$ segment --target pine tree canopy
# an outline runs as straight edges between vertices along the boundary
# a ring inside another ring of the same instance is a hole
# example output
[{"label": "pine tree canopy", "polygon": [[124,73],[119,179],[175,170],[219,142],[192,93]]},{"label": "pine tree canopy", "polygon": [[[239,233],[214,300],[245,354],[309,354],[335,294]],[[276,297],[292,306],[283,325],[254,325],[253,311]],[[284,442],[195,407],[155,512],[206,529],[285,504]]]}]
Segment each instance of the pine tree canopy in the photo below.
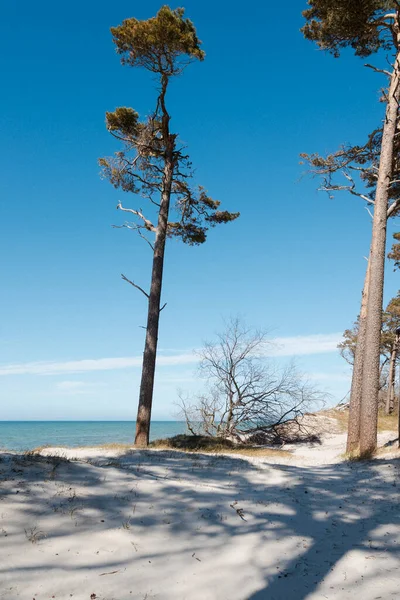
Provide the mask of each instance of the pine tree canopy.
[{"label": "pine tree canopy", "polygon": [[[122,25],[110,29],[123,65],[142,67],[157,75],[160,87],[154,111],[145,119],[140,120],[137,112],[133,108],[119,107],[113,112],[106,112],[106,125],[109,132],[122,143],[123,148],[112,157],[101,158],[99,162],[104,176],[118,189],[135,194],[151,201],[150,210],[160,206],[159,202],[165,187],[165,169],[167,162],[171,170],[168,194],[172,200],[171,207],[172,219],[167,225],[166,236],[179,238],[189,245],[204,243],[209,228],[221,223],[227,223],[236,219],[240,214],[219,210],[220,202],[209,197],[202,186],[192,187],[189,183],[194,174],[189,157],[180,143],[176,134],[170,131],[170,117],[166,105],[166,95],[170,78],[181,73],[185,66],[195,59],[203,60],[204,54],[193,23],[184,17],[184,10],[180,8],[174,10],[164,5],[155,17],[142,21],[132,18],[123,21]],[[128,211],[138,216],[138,223],[127,223],[124,225],[139,232],[142,228],[156,233],[155,218],[146,218],[141,209]]]},{"label": "pine tree canopy", "polygon": [[204,60],[205,52],[200,48],[201,42],[197,37],[195,28],[192,22],[184,17],[184,8],[173,9],[166,5],[160,8],[155,17],[142,21],[132,18],[124,20],[122,24],[111,29],[117,52],[122,56],[121,63],[136,67],[143,67],[151,71],[169,76],[179,74],[187,63],[194,59]]},{"label": "pine tree canopy", "polygon": [[315,42],[323,50],[330,52],[335,56],[339,56],[341,50],[347,47],[351,47],[357,56],[366,57],[382,48],[389,49],[393,46],[392,29],[393,17],[390,12],[399,8],[396,0],[308,0],[309,8],[302,13],[307,22],[302,29],[305,38]]},{"label": "pine tree canopy", "polygon": [[[121,107],[112,112],[106,112],[106,128],[119,140],[123,142],[124,150],[119,151],[112,157],[101,158],[99,162],[104,176],[118,189],[139,195],[157,205],[157,199],[163,187],[163,163],[166,147],[162,134],[162,124],[156,114],[141,122],[137,113],[131,108]],[[174,167],[171,194],[175,200],[171,208],[176,216],[176,220],[168,223],[167,235],[171,237],[180,237],[183,242],[193,246],[206,242],[208,228],[235,220],[240,214],[219,210],[220,202],[209,197],[203,187],[193,187],[188,183],[192,176],[192,167],[188,156],[182,152],[182,148],[175,148],[174,153]],[[154,231],[155,228],[148,219],[145,229]],[[131,228],[138,228],[130,224],[126,224]]]}]

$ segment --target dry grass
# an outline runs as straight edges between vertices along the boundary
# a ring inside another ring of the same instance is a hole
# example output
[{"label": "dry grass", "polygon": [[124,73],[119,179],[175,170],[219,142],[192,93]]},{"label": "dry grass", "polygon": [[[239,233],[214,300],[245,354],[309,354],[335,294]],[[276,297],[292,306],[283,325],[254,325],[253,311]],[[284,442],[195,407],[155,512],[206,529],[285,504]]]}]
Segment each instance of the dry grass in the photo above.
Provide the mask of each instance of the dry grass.
[{"label": "dry grass", "polygon": [[[47,445],[39,446],[33,449],[24,452],[24,456],[27,457],[39,456],[44,451],[49,449],[66,450],[64,451],[73,450],[86,450],[99,449],[125,452],[132,449],[134,447],[133,443],[129,444],[120,443],[113,442],[97,445],[69,446],[56,446]],[[66,454],[57,454],[57,457],[62,458],[66,460],[73,460],[66,458]],[[43,456],[46,458],[52,458],[52,455],[44,454]]]},{"label": "dry grass", "polygon": [[348,423],[348,410],[339,410],[334,408],[332,409],[328,409],[319,412],[315,414],[323,416],[336,420],[338,426],[341,432],[347,431]]},{"label": "dry grass", "polygon": [[387,415],[383,413],[380,413],[378,419],[378,432],[387,431],[397,431],[398,425],[398,417],[397,413],[395,414]]},{"label": "dry grass", "polygon": [[[121,443],[113,442],[115,443],[109,442],[111,443],[106,443],[99,446],[96,446],[96,448],[100,448],[106,450],[115,450],[126,451],[131,449],[135,446],[134,445],[133,443],[127,444],[129,443]],[[81,447],[84,448],[86,447]]]},{"label": "dry grass", "polygon": [[[386,415],[383,411],[380,411],[378,417],[378,432],[389,431],[397,431],[398,425],[398,417],[396,412],[390,415]],[[344,410],[330,409],[316,413],[318,414],[332,418],[334,418],[340,426],[341,430],[345,433],[347,431],[349,415],[349,410]]]},{"label": "dry grass", "polygon": [[228,454],[237,454],[245,456],[264,457],[274,458],[275,457],[292,457],[292,453],[288,451],[280,449],[265,448],[259,447],[249,447],[245,447],[236,449],[230,449],[221,451],[221,453]]},{"label": "dry grass", "polygon": [[42,445],[30,450],[26,450],[24,453],[24,456],[27,457],[31,457],[37,455],[38,455],[44,450],[50,447],[49,445]]},{"label": "dry grass", "polygon": [[272,457],[290,457],[291,453],[283,450],[235,444],[232,441],[203,436],[183,435],[178,435],[174,437],[156,440],[150,443],[148,447],[160,450],[176,450],[193,453],[199,452],[201,453],[224,454],[237,454],[245,456]]},{"label": "dry grass", "polygon": [[[223,440],[204,436],[182,435],[178,435],[171,438],[160,439],[150,442],[148,449],[165,450],[173,450],[194,453],[231,454],[237,454],[245,456],[272,457],[292,456],[289,452],[284,450],[255,446],[234,444],[228,440]],[[117,451],[123,453],[135,450],[134,444],[110,443],[96,446],[81,446],[73,449],[79,450],[94,449]],[[39,447],[26,453],[26,456],[40,455],[41,450],[47,448],[44,446],[43,448]],[[121,466],[117,461],[112,461],[106,466]]]},{"label": "dry grass", "polygon": [[353,462],[357,462],[368,461],[375,457],[376,455],[376,450],[375,452],[371,451],[368,451],[362,454],[360,454],[355,451],[356,452],[349,453],[345,452],[342,456],[346,461]]},{"label": "dry grass", "polygon": [[27,539],[33,544],[35,544],[46,537],[47,537],[45,533],[42,531],[38,529],[39,528],[35,526],[29,529],[25,529],[25,534]]},{"label": "dry grass", "polygon": [[392,445],[382,447],[377,450],[377,455],[382,457],[389,456],[392,458],[399,458],[400,456],[400,449],[398,446],[397,441]]}]

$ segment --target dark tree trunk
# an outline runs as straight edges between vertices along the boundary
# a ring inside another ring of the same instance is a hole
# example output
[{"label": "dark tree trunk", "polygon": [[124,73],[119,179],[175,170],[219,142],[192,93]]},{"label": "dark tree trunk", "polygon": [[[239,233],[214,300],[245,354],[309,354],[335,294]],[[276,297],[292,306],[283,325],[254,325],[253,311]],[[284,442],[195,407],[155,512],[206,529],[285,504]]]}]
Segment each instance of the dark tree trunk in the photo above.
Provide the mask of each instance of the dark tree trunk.
[{"label": "dark tree trunk", "polygon": [[382,310],[387,220],[388,200],[389,185],[392,177],[394,136],[396,131],[399,96],[399,65],[400,55],[397,54],[388,95],[386,114],[383,130],[378,180],[376,189],[371,248],[370,263],[370,279],[367,308],[365,346],[363,365],[363,375],[361,409],[360,440],[360,455],[365,456],[375,452],[377,445],[377,433],[380,351],[380,341],[382,321]]},{"label": "dark tree trunk", "polygon": [[360,418],[362,391],[363,371],[363,358],[365,350],[366,326],[366,320],[368,296],[370,272],[370,258],[369,256],[367,269],[363,289],[356,348],[355,352],[353,369],[349,409],[349,417],[347,443],[346,451],[350,454],[357,453],[359,449],[360,441]]},{"label": "dark tree trunk", "polygon": [[139,402],[136,425],[135,447],[146,447],[149,442],[150,425],[153,395],[158,336],[164,259],[171,191],[173,176],[173,156],[174,140],[173,136],[169,136],[166,153],[161,200],[154,249],[151,285],[148,304],[148,314],[145,345],[143,357]]}]

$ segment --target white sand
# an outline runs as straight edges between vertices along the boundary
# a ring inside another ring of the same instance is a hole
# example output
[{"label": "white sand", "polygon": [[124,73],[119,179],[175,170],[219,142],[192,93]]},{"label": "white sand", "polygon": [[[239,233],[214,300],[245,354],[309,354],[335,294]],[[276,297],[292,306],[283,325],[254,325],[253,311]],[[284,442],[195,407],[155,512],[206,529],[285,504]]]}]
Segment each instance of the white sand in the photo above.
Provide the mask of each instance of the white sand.
[{"label": "white sand", "polygon": [[[0,458],[0,599],[9,600],[17,599],[148,600],[155,598],[169,600],[262,600],[342,599],[383,600],[400,597],[400,551],[399,459],[393,457],[360,463],[343,463],[339,455],[344,451],[344,434],[326,437],[322,445],[303,445],[295,449],[293,458],[279,460],[199,455],[160,451],[134,451],[122,454],[117,451],[93,450],[47,450],[45,454],[67,455],[78,459],[71,462],[47,457],[26,457],[3,453]],[[381,436],[381,443],[395,437],[392,432]]]}]

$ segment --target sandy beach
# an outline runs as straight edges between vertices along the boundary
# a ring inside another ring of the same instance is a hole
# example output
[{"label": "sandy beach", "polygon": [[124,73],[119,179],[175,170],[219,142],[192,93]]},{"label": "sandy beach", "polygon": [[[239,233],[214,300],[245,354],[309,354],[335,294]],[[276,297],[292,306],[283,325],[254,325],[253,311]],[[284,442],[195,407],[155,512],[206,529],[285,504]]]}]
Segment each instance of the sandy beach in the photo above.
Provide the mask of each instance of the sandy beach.
[{"label": "sandy beach", "polygon": [[[374,600],[398,597],[400,557],[399,476],[400,461],[395,451],[366,462],[344,462],[341,456],[344,450],[345,434],[324,435],[322,444],[301,444],[266,458],[187,453],[161,450],[47,449],[40,455],[22,455],[3,452],[0,456],[0,599],[16,599],[149,600],[155,598],[170,600],[283,600],[360,598]],[[381,446],[396,437],[391,431],[380,434]]]}]

